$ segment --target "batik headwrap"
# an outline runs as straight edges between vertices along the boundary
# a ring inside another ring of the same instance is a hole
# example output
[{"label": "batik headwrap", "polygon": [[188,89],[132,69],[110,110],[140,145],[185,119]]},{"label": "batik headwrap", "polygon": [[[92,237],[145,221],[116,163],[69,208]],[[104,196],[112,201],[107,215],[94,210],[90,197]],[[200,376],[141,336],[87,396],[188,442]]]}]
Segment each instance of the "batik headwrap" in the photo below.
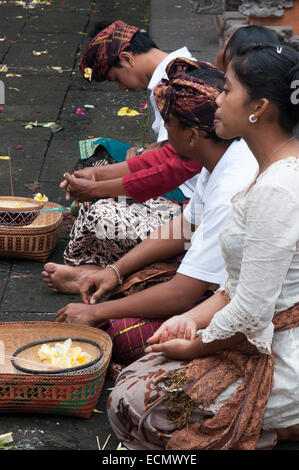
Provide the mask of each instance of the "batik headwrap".
[{"label": "batik headwrap", "polygon": [[201,79],[191,76],[188,72],[198,69],[216,69],[213,65],[207,62],[194,61],[187,59],[179,58],[171,62],[167,68],[168,80],[163,80],[162,83],[155,88],[154,94],[158,109],[165,122],[168,122],[170,113],[174,113],[179,120],[184,124],[191,127],[196,127],[202,130],[209,131],[214,131],[214,124],[213,124],[216,108],[217,110],[216,99],[222,91],[214,85],[210,85],[206,80]]},{"label": "batik headwrap", "polygon": [[117,59],[120,53],[130,46],[131,39],[139,30],[139,28],[127,24],[120,20],[116,21],[100,32],[91,40],[86,49],[81,60],[79,67],[82,76],[90,81],[94,80],[99,82],[106,80],[106,75],[109,69]]}]

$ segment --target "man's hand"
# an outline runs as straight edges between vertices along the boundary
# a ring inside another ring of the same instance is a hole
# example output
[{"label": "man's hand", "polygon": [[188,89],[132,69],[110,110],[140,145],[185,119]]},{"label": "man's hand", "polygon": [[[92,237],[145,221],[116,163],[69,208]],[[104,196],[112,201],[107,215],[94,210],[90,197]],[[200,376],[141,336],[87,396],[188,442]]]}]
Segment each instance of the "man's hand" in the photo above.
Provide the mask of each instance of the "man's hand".
[{"label": "man's hand", "polygon": [[79,303],[71,303],[60,309],[56,314],[56,322],[66,322],[79,324],[83,324],[89,326],[95,327],[105,319],[101,320],[99,315],[96,314],[96,309],[97,311],[99,306],[90,306],[92,305],[87,306],[83,304]]},{"label": "man's hand", "polygon": [[108,292],[113,290],[118,284],[118,279],[116,274],[113,269],[104,269],[90,275],[85,279],[80,289],[81,298],[84,304],[96,304],[101,298],[104,294]]}]

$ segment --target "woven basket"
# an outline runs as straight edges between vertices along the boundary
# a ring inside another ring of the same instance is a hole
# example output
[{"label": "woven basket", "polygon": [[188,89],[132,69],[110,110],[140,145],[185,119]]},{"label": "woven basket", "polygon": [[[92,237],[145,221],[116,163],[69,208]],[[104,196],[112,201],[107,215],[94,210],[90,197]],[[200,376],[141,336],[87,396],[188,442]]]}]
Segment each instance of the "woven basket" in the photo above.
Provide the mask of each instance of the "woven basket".
[{"label": "woven basket", "polygon": [[10,359],[5,357],[0,366],[0,412],[5,413],[10,412],[17,413],[40,413],[62,415],[69,415],[86,419],[90,418],[99,398],[111,357],[112,349],[112,341],[108,334],[99,329],[80,325],[52,322],[9,322],[0,324],[0,337],[4,354],[11,356],[18,349],[27,344],[44,339],[78,337],[93,341],[100,345],[104,355],[97,365],[83,369],[79,373],[57,374],[46,373],[42,374],[34,374],[16,372]]},{"label": "woven basket", "polygon": [[[54,249],[58,241],[61,230],[63,217],[61,212],[52,213],[40,213],[36,219],[29,225],[20,227],[14,226],[4,226],[0,225],[0,257],[21,258],[44,262],[46,261]],[[57,203],[45,202],[43,207],[61,207]]]}]

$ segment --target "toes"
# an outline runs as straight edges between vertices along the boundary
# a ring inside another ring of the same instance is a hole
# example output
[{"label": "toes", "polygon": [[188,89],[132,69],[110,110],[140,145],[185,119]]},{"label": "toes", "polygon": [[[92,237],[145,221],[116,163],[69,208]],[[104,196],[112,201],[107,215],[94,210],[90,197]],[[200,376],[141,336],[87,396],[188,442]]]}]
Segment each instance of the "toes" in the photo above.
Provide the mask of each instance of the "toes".
[{"label": "toes", "polygon": [[49,274],[54,273],[56,269],[56,266],[58,266],[54,263],[50,262],[44,265],[44,270]]}]

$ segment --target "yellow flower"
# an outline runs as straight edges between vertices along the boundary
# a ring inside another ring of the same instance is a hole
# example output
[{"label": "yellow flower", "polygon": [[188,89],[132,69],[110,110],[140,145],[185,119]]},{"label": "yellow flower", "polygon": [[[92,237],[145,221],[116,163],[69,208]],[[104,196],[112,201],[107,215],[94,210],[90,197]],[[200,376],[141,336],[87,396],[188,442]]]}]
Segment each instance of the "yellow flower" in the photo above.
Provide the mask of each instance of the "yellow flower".
[{"label": "yellow flower", "polygon": [[93,70],[90,68],[85,68],[84,71],[84,78],[88,78],[90,82],[92,80],[92,76]]},{"label": "yellow flower", "polygon": [[124,107],[120,109],[117,114],[119,115],[117,116],[136,116],[140,114],[138,111],[130,109],[128,107]]},{"label": "yellow flower", "polygon": [[48,197],[44,194],[43,196],[41,193],[37,193],[36,195],[35,193],[34,199],[37,200],[41,201],[46,202],[48,201]]}]

